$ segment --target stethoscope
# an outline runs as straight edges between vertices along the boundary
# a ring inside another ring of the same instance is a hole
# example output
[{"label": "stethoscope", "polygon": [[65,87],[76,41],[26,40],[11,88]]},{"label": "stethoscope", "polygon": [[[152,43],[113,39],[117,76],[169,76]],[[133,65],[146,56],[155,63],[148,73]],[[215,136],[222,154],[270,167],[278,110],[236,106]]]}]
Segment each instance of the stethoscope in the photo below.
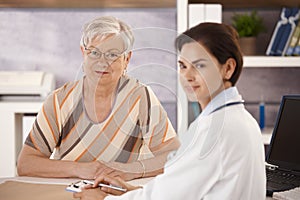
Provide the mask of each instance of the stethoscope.
[{"label": "stethoscope", "polygon": [[240,104],[244,104],[244,101],[236,101],[238,102],[233,102],[225,104],[219,107],[218,107],[211,112],[210,114],[215,112],[226,107]]}]

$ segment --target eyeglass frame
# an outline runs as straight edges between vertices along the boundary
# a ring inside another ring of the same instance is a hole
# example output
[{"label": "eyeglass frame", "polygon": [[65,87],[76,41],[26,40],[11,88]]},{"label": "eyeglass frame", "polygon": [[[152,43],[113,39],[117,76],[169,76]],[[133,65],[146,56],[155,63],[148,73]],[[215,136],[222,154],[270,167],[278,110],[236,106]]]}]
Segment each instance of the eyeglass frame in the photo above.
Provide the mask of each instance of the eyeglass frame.
[{"label": "eyeglass frame", "polygon": [[106,55],[104,55],[110,51],[104,52],[104,53],[99,50],[99,49],[95,47],[95,49],[100,55],[95,58],[94,58],[88,55],[93,51],[91,49],[87,48],[85,43],[83,43],[84,49],[86,51],[90,51],[90,53],[87,53],[88,57],[91,59],[96,60],[101,58],[103,54],[105,60],[108,61],[112,63],[122,56],[123,54],[127,55],[126,54],[127,49],[125,49],[122,53],[118,53],[120,54],[116,57],[118,58],[112,59],[107,59]]}]

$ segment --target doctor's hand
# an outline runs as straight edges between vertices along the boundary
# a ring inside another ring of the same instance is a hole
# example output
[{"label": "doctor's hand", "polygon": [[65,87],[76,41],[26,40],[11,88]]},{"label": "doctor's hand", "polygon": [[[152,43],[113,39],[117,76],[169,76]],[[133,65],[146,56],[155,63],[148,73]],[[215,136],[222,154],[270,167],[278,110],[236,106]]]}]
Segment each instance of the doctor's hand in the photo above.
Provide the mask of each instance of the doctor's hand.
[{"label": "doctor's hand", "polygon": [[[140,188],[142,187],[140,187],[134,186],[127,183],[119,177],[112,177],[105,175],[101,175],[95,179],[94,184],[92,187],[97,187],[99,183],[104,183],[109,185],[113,185],[118,187],[122,187],[122,188],[127,190],[128,191],[134,190]],[[106,193],[108,194],[117,195],[121,195],[126,193],[121,191],[106,187],[101,187],[101,190]]]},{"label": "doctor's hand", "polygon": [[79,198],[81,200],[103,200],[107,195],[106,193],[102,191],[97,187],[98,188],[86,187],[88,188],[83,188],[82,191],[83,192],[73,193],[73,198]]}]

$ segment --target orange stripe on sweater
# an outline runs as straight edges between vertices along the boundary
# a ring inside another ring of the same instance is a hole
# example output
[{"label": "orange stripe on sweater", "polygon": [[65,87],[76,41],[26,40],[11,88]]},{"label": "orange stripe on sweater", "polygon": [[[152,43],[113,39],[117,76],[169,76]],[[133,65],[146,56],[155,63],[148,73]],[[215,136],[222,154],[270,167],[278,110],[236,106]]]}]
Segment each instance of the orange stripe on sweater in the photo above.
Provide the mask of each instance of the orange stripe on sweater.
[{"label": "orange stripe on sweater", "polygon": [[65,102],[70,95],[74,89],[78,84],[80,82],[76,82],[76,83],[68,92],[66,96],[63,100],[60,106],[60,110],[62,108]]},{"label": "orange stripe on sweater", "polygon": [[135,106],[140,99],[140,95],[135,101],[131,108],[130,109],[130,110],[126,116],[126,118],[125,116],[117,130],[115,131],[113,136],[110,141],[105,147],[96,157],[94,160],[98,160],[96,159],[100,157],[100,156],[107,148],[111,143],[116,136],[120,129],[120,128],[123,124],[132,111]]},{"label": "orange stripe on sweater", "polygon": [[[113,114],[108,121],[102,129],[95,138],[89,146],[74,160],[77,161],[89,150],[90,146],[91,147],[104,131],[110,123],[112,120],[114,116]],[[116,109],[115,113],[121,108],[126,101],[129,95],[131,95],[131,93],[135,90],[137,86],[135,87],[131,90],[120,104],[120,106]]]},{"label": "orange stripe on sweater", "polygon": [[[157,126],[159,123],[158,124],[155,126],[154,127],[152,131],[151,137],[149,143],[149,147],[151,147],[152,140]],[[159,122],[161,121],[161,112],[160,110],[159,118]]]}]

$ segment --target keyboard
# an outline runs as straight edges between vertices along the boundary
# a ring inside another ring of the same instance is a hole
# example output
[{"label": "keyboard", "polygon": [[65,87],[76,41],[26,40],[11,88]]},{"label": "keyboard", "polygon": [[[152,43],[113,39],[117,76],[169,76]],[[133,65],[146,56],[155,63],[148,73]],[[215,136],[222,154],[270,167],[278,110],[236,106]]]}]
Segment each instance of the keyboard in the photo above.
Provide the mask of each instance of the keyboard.
[{"label": "keyboard", "polygon": [[300,186],[300,176],[277,169],[275,170],[271,170],[267,168],[266,167],[267,183],[267,191],[278,192],[292,189]]}]

